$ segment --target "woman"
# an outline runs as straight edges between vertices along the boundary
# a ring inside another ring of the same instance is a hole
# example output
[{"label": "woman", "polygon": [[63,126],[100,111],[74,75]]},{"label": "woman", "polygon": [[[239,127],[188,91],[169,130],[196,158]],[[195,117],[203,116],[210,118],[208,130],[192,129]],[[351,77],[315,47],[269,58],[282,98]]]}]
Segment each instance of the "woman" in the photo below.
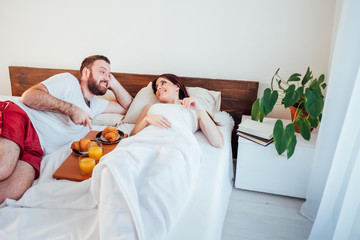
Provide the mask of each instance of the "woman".
[{"label": "woman", "polygon": [[[185,116],[178,116],[178,111],[174,107],[160,106],[163,104],[175,104],[187,109],[188,114],[195,114],[196,118],[196,130],[202,129],[201,130],[211,145],[219,148],[223,146],[224,142],[223,137],[213,120],[202,106],[197,101],[195,97],[190,97],[184,85],[179,77],[173,74],[163,74],[151,83],[154,93],[160,101],[160,104],[149,105],[144,108],[137,122],[130,135],[135,135],[149,125],[153,125],[162,128],[167,129],[172,127],[172,123],[166,115],[173,113],[175,114],[175,118],[183,117]],[[173,111],[169,111],[172,107]]]},{"label": "woman", "polygon": [[168,239],[168,234],[176,224],[195,184],[204,159],[200,156],[202,151],[199,142],[194,133],[200,128],[212,146],[223,147],[223,136],[216,125],[195,98],[189,97],[185,87],[177,76],[170,74],[164,74],[153,82],[153,89],[161,103],[145,107],[129,137],[122,140],[113,151],[104,156],[94,170],[92,180],[92,193],[98,198],[100,230],[100,239],[111,239],[115,236],[121,236],[125,239]]}]

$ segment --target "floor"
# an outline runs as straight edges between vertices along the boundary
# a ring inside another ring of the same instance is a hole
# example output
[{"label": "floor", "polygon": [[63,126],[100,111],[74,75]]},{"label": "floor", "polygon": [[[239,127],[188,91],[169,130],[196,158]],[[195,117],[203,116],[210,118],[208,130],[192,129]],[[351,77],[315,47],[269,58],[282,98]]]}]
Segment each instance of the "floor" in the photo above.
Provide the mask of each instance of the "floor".
[{"label": "floor", "polygon": [[308,238],[313,223],[298,213],[298,212],[305,199],[301,199],[288,197],[256,192],[237,189],[233,188],[231,197],[223,229],[222,240],[304,240]]}]

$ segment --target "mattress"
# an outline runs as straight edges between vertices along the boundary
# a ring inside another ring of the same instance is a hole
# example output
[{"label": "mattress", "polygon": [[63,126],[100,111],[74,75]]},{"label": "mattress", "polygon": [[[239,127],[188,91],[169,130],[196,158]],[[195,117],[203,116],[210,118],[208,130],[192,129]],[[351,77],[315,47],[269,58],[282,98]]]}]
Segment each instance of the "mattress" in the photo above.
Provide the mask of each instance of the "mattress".
[{"label": "mattress", "polygon": [[[88,192],[90,179],[82,182],[74,182],[66,180],[55,180],[51,176],[71,152],[70,146],[65,146],[54,153],[45,156],[42,162],[40,178],[34,181],[33,185],[23,196],[19,201],[8,199],[0,205],[0,239],[99,239],[99,230],[97,226],[98,213],[97,206],[83,204],[90,201]],[[225,139],[225,144],[223,148],[219,149],[211,147],[201,132],[196,132],[196,138],[200,145],[204,160],[195,185],[177,223],[171,230],[167,239],[173,240],[188,239],[221,239],[222,228],[232,188],[233,176],[231,142],[231,134],[234,124],[233,120],[227,112],[218,112],[213,119],[220,123],[219,127]],[[127,134],[131,131],[133,124],[121,124],[118,128]],[[102,130],[104,126],[94,125],[94,130]],[[1,101],[8,97],[0,96]]]}]

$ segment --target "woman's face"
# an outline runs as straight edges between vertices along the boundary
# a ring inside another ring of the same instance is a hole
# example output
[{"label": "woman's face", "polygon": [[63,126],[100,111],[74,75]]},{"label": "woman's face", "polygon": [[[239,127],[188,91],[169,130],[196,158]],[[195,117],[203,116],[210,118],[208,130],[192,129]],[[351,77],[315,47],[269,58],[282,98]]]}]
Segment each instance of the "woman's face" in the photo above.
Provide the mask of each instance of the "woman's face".
[{"label": "woman's face", "polygon": [[161,77],[157,79],[156,84],[156,95],[160,102],[169,103],[174,103],[179,100],[179,87],[167,79],[162,77]]}]

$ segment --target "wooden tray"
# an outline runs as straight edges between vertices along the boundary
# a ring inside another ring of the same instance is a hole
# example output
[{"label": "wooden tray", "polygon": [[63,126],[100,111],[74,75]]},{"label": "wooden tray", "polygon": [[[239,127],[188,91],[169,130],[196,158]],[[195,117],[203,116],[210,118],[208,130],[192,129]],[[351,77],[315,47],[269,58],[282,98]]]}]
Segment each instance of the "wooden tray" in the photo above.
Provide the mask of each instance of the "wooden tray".
[{"label": "wooden tray", "polygon": [[[73,153],[71,153],[63,163],[55,172],[53,175],[53,178],[58,179],[64,179],[73,181],[77,181],[79,182],[87,179],[91,177],[92,176],[82,176],[80,170],[80,168],[78,162],[78,156]],[[115,148],[117,144],[113,144],[107,145],[103,144],[103,155],[104,155],[110,152]],[[96,138],[96,134],[100,131],[90,131],[85,137],[90,139],[91,140],[95,140]],[[125,133],[125,137],[127,136]]]}]

